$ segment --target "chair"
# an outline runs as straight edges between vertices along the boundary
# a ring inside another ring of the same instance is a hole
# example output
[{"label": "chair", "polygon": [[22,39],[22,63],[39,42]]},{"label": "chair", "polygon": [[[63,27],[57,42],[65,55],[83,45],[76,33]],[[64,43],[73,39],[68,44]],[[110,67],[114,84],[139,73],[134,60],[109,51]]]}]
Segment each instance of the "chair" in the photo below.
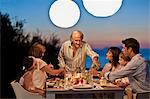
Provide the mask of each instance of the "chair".
[{"label": "chair", "polygon": [[143,93],[137,93],[136,98],[137,99],[150,99],[150,92],[147,92]]},{"label": "chair", "polygon": [[[137,96],[136,95],[138,94],[134,93],[133,94],[133,99],[138,99],[136,98]],[[128,99],[127,95],[124,95],[123,99]],[[142,97],[142,99],[143,99],[143,98]]]},{"label": "chair", "polygon": [[16,97],[16,99],[44,99],[44,97],[43,97],[37,93],[32,93],[24,89],[18,82],[14,81],[13,81],[10,83],[15,93]]}]

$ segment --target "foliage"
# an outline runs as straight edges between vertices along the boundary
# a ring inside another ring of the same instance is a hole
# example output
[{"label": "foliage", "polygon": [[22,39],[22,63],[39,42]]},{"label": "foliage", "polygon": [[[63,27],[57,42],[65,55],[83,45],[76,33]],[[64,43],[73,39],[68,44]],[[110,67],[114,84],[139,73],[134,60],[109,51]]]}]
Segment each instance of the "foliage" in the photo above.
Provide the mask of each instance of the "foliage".
[{"label": "foliage", "polygon": [[[58,68],[57,63],[58,65],[57,54],[58,56],[59,45],[60,39],[56,37],[58,36],[54,34],[47,36],[50,39],[44,39],[43,40],[42,35],[36,35],[38,34],[37,32],[34,36],[29,33],[25,35],[23,29],[23,25],[24,27],[25,20],[16,20],[13,24],[8,14],[2,14],[0,11],[0,18],[1,44],[1,56],[2,62],[1,66],[2,70],[2,92],[1,97],[5,98],[12,97],[10,98],[14,97],[14,94],[10,94],[13,93],[12,89],[9,83],[16,78],[22,68],[21,64],[24,57],[27,56],[28,51],[31,45],[35,43],[36,42],[40,42],[45,45],[45,46],[47,50],[45,54],[44,60],[48,63],[50,63],[50,62],[55,65],[57,69]],[[9,90],[10,89],[12,90]]]}]

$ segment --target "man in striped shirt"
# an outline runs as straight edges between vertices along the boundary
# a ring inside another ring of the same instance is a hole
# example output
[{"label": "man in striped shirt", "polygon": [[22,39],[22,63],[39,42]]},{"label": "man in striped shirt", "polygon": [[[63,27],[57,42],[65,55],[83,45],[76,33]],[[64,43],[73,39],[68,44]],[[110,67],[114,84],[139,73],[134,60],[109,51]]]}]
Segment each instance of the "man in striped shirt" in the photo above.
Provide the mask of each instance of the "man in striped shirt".
[{"label": "man in striped shirt", "polygon": [[78,71],[79,72],[84,72],[85,70],[85,63],[86,57],[87,55],[91,57],[93,59],[91,60],[95,62],[99,65],[98,60],[99,55],[95,52],[92,49],[89,44],[82,40],[84,36],[82,32],[77,30],[78,31],[73,31],[70,37],[70,40],[67,41],[63,43],[59,52],[58,61],[59,59],[59,65],[63,67],[65,67],[67,72],[73,73]]}]

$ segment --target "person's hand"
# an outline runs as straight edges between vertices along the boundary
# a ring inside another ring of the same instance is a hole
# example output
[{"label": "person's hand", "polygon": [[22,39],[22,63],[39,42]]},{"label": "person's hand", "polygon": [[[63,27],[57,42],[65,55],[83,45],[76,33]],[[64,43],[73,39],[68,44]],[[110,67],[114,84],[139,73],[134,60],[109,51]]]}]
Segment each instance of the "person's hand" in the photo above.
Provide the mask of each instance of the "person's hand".
[{"label": "person's hand", "polygon": [[44,96],[45,96],[45,90],[43,89],[38,89],[38,91],[39,95]]},{"label": "person's hand", "polygon": [[53,69],[54,69],[54,66],[51,64],[49,64],[49,67]]},{"label": "person's hand", "polygon": [[127,84],[122,82],[120,81],[122,80],[118,81],[117,80],[116,85],[120,87],[124,88],[128,85]]},{"label": "person's hand", "polygon": [[90,75],[97,76],[98,76],[98,71],[93,68],[92,67],[89,71]]}]

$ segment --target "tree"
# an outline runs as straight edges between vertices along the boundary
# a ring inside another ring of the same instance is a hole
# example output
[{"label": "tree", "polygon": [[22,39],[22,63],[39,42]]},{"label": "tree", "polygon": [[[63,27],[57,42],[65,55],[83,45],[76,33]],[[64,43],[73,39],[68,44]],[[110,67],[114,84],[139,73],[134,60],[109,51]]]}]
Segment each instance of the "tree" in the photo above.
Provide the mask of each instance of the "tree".
[{"label": "tree", "polygon": [[60,39],[56,36],[58,35],[56,35],[53,33],[48,36],[47,34],[47,38],[44,40],[44,44],[46,48],[46,51],[44,59],[47,63],[49,63],[53,64],[55,69],[58,69],[59,68],[58,63],[59,63],[57,58],[58,56],[58,54],[60,47],[59,43],[60,45]]},{"label": "tree", "polygon": [[[19,57],[16,58],[16,54],[19,52],[16,52],[16,45],[14,41],[14,39],[17,35],[17,33],[21,31],[23,26],[22,22],[21,21],[17,21],[16,24],[17,24],[16,26],[12,26],[12,23],[10,19],[8,14],[3,14],[0,12],[1,31],[1,51],[2,51],[1,55],[2,61],[1,65],[2,71],[2,92],[1,90],[2,94],[1,93],[2,97],[6,97],[7,95],[7,97],[12,96],[13,91],[11,90],[12,91],[8,90],[12,88],[10,87],[9,83],[14,79],[15,79],[17,73],[15,73],[16,71],[17,62],[19,59]],[[21,32],[20,35],[22,35]]]},{"label": "tree", "polygon": [[60,39],[56,36],[58,35],[53,34],[49,36],[46,36],[50,39],[41,39],[42,35],[38,35],[38,31],[37,30],[37,34],[32,36],[28,33],[27,35],[24,35],[23,30],[23,28],[25,20],[16,20],[13,24],[15,25],[12,25],[12,23],[10,19],[8,14],[2,14],[0,11],[0,19],[1,25],[0,23],[1,37],[1,57],[2,61],[1,68],[2,72],[1,89],[1,97],[4,98],[14,98],[15,96],[15,95],[11,86],[10,87],[10,82],[14,80],[22,69],[21,66],[23,58],[28,55],[28,51],[32,44],[36,43],[34,42],[39,42],[45,45],[47,51],[46,52],[44,59],[47,63],[51,63],[50,62],[56,67],[54,68],[59,68],[57,64],[58,64],[57,55],[58,55],[59,45]]}]

